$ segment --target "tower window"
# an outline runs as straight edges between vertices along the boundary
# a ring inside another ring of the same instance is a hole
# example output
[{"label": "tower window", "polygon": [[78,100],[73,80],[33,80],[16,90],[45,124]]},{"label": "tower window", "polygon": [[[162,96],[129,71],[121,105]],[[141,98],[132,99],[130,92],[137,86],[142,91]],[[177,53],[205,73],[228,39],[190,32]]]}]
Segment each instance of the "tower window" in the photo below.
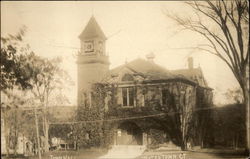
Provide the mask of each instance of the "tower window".
[{"label": "tower window", "polygon": [[103,50],[103,43],[104,42],[100,41],[98,43],[98,53],[102,55],[104,53]]},{"label": "tower window", "polygon": [[134,106],[134,89],[133,87],[129,87],[127,88],[122,88],[122,92],[123,106]]}]

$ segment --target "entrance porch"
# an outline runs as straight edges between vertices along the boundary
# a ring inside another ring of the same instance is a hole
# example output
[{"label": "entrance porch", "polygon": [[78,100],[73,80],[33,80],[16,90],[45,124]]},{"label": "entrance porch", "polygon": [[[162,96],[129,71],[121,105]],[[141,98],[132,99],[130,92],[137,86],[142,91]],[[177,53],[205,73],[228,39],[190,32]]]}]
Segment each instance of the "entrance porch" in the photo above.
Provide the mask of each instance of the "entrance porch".
[{"label": "entrance porch", "polygon": [[114,140],[114,145],[135,145],[133,146],[140,145],[147,145],[147,134],[141,130],[141,129],[136,123],[132,122],[124,122],[120,124],[115,131]]}]

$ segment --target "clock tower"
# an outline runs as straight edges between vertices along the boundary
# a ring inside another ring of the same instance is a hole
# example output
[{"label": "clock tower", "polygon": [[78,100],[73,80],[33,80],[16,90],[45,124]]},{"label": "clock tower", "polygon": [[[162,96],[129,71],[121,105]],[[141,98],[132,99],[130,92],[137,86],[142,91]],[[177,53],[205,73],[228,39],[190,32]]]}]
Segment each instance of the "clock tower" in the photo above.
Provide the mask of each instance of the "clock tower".
[{"label": "clock tower", "polygon": [[93,16],[92,16],[89,21],[82,33],[79,36],[80,41],[81,49],[77,57],[77,65],[78,87],[77,99],[78,105],[79,107],[81,104],[81,99],[84,92],[86,92],[90,91],[91,86],[93,83],[100,82],[104,79],[107,74],[109,70],[109,59],[107,55],[106,56],[105,43],[107,38],[103,32]]}]

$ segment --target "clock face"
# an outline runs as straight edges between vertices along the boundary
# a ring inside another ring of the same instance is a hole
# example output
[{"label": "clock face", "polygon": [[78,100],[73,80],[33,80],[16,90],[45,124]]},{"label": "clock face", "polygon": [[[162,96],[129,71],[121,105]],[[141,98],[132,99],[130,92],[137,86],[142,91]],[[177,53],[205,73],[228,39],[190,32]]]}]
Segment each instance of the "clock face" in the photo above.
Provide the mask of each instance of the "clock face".
[{"label": "clock face", "polygon": [[85,41],[84,44],[84,49],[85,53],[90,53],[94,51],[94,42],[92,41]]}]

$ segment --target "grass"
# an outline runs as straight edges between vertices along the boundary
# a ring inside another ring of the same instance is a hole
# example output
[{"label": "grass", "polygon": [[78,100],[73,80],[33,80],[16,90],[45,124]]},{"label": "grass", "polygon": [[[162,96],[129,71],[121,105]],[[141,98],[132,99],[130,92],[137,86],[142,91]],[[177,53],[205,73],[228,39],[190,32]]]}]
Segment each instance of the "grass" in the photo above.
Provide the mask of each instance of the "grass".
[{"label": "grass", "polygon": [[[218,153],[218,151],[207,151],[207,153],[204,149],[204,152],[200,152],[194,151],[193,152],[189,151],[151,151],[143,152],[145,153],[141,156],[137,158],[139,159],[150,159],[150,156],[160,156],[164,155],[167,156],[181,153],[185,154],[185,159],[245,159],[248,157],[243,155],[242,155],[235,151],[235,152]],[[42,159],[96,159],[106,154],[108,150],[104,149],[101,149],[94,148],[90,149],[83,149],[76,151],[52,151],[46,154],[42,155]],[[19,156],[15,157],[11,156],[9,158],[3,157],[3,159],[38,159],[38,156],[25,157]],[[175,158],[178,159],[180,158]]]},{"label": "grass", "polygon": [[[103,149],[84,149],[86,150],[70,151],[51,151],[47,153],[42,155],[42,159],[96,159],[101,156],[107,153],[107,150]],[[39,159],[37,155],[35,156],[31,156],[27,157],[21,156],[16,156],[15,158],[11,156],[7,158],[8,157],[2,157],[0,158],[7,159]]]},{"label": "grass", "polygon": [[[50,152],[42,157],[44,159],[76,159],[96,159],[101,156],[105,154],[107,151],[108,150],[100,149],[85,149],[87,150],[70,151],[54,151]],[[31,159],[38,159],[38,157],[31,157],[33,158],[28,158]]]}]

